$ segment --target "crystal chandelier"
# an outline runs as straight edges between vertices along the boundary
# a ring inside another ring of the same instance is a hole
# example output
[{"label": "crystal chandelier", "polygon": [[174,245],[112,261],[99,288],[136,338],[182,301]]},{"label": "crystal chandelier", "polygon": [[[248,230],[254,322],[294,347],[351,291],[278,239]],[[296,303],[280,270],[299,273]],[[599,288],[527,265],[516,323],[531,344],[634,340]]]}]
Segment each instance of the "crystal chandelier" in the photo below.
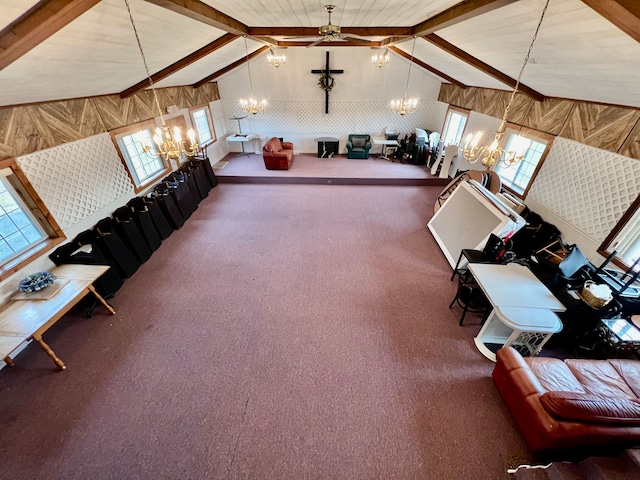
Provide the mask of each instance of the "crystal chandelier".
[{"label": "crystal chandelier", "polygon": [[251,95],[249,98],[241,98],[239,101],[241,107],[246,113],[250,113],[254,115],[258,113],[263,113],[266,109],[267,103],[267,99],[258,99],[254,98],[253,93],[251,72],[250,67],[250,62],[248,53],[247,40],[245,35],[244,37],[247,67],[248,71]]},{"label": "crystal chandelier", "polygon": [[[155,149],[150,145],[142,144],[142,149],[149,157],[156,158],[160,157],[166,161],[170,159],[179,160],[182,155],[193,156],[197,153],[198,146],[195,133],[193,129],[189,129],[187,134],[191,145],[187,149],[183,140],[181,131],[179,127],[173,127],[172,132],[165,121],[155,88],[154,83],[151,77],[135,23],[133,18],[128,0],[124,0],[127,8],[131,24],[133,28],[137,43],[153,96],[154,102],[159,114],[161,120],[162,126],[156,128],[153,140],[156,145]],[[142,137],[139,134],[135,136],[139,139]]]},{"label": "crystal chandelier", "polygon": [[531,143],[528,139],[517,135],[510,143],[508,151],[501,147],[501,142],[506,129],[507,117],[514,100],[519,87],[523,72],[529,60],[530,55],[549,4],[549,0],[547,0],[544,7],[528,49],[521,68],[513,91],[504,112],[499,129],[495,134],[493,142],[488,146],[477,147],[483,132],[479,131],[474,134],[470,133],[465,137],[463,145],[460,151],[465,159],[470,163],[474,163],[479,160],[486,169],[492,169],[496,163],[501,163],[505,168],[516,164],[523,159]]},{"label": "crystal chandelier", "polygon": [[411,71],[411,69],[413,62],[413,57],[416,39],[416,37],[414,37],[411,56],[409,66],[407,79],[405,89],[405,93],[403,98],[391,99],[390,106],[393,112],[400,115],[403,115],[414,112],[417,107],[418,102],[418,98],[408,98],[407,95]]},{"label": "crystal chandelier", "polygon": [[373,65],[380,68],[389,64],[390,62],[390,56],[388,52],[388,48],[382,53],[380,53],[372,55],[371,60]]},{"label": "crystal chandelier", "polygon": [[277,68],[282,65],[286,62],[286,56],[283,54],[278,54],[273,51],[274,50],[270,48],[270,53],[267,57],[267,60],[269,64]]}]

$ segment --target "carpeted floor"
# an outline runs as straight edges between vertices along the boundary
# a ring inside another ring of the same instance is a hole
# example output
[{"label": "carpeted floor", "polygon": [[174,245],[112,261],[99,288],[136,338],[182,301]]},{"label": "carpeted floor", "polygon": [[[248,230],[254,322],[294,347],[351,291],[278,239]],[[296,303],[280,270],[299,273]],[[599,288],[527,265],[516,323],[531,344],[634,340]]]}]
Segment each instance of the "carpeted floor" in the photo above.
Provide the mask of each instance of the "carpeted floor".
[{"label": "carpeted floor", "polygon": [[490,379],[492,364],[475,349],[473,339],[480,327],[471,316],[463,328],[457,325],[461,311],[447,308],[456,286],[448,280],[452,271],[425,226],[441,188],[304,185],[221,185],[212,191],[181,230],[175,231],[111,300],[118,314],[114,318],[97,309],[92,319],[75,312],[57,323],[44,337],[68,367],[59,373],[38,345],[31,345],[16,358],[16,367],[0,370],[0,478],[5,479],[393,479],[509,479],[506,469],[516,459],[527,458],[527,451]]}]

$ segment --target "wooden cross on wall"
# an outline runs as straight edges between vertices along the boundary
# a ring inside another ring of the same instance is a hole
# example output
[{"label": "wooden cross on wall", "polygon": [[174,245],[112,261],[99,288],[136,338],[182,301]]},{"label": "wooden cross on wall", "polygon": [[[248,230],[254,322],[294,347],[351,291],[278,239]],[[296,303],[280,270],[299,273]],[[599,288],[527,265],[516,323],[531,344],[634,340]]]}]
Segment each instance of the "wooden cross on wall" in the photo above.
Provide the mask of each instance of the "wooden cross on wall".
[{"label": "wooden cross on wall", "polygon": [[[345,72],[342,69],[338,70],[331,70],[329,66],[329,53],[327,50],[326,57],[325,68],[320,70],[316,69],[310,71],[313,74],[326,74],[328,75],[324,78],[325,86],[326,87],[329,80],[329,74],[341,74]],[[329,90],[325,89],[325,113],[328,114],[329,98]]]}]

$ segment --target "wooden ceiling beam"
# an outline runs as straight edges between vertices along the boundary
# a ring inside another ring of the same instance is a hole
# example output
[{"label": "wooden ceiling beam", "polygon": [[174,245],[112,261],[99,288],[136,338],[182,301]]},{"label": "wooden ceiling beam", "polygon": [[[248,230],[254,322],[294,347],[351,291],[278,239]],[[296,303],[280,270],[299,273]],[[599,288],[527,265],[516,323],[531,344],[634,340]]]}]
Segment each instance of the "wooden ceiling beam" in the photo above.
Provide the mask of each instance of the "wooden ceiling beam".
[{"label": "wooden ceiling beam", "polygon": [[[461,49],[453,45],[442,38],[434,34],[430,34],[421,38],[426,40],[442,49],[450,54],[490,76],[511,87],[515,88],[517,81],[514,79],[469,54]],[[545,96],[540,93],[521,83],[518,88],[519,91],[540,102],[544,101]]]},{"label": "wooden ceiling beam", "polygon": [[[368,41],[364,40],[360,41],[356,40],[350,40],[348,41],[326,41],[314,44],[314,47],[320,46],[323,47],[366,47],[377,48],[382,46],[380,41]],[[307,47],[313,43],[313,41],[278,41],[278,47]]]},{"label": "wooden ceiling beam", "polygon": [[249,60],[261,54],[266,51],[271,47],[265,45],[257,50],[225,67],[202,79],[192,85],[192,87],[197,88],[234,69],[243,64]]},{"label": "wooden ceiling beam", "polygon": [[0,70],[5,68],[67,25],[101,1],[99,0],[41,0],[10,24],[0,31]]},{"label": "wooden ceiling beam", "polygon": [[145,0],[146,2],[151,3],[187,17],[233,34],[242,36],[247,35],[248,27],[242,23],[231,17],[198,0]]},{"label": "wooden ceiling beam", "polygon": [[[182,69],[235,40],[239,36],[227,32],[226,34],[205,46],[199,49],[162,70],[151,75],[151,80],[155,83],[165,78]],[[147,77],[142,81],[125,90],[120,93],[120,98],[126,98],[133,95],[139,91],[148,87],[152,84]]]},{"label": "wooden ceiling beam", "polygon": [[581,0],[587,5],[599,14],[635,40],[640,43],[640,2],[637,0]]},{"label": "wooden ceiling beam", "polygon": [[466,89],[468,85],[466,85],[461,82],[434,68],[418,59],[414,57],[412,59],[411,55],[398,48],[394,46],[390,46],[389,49],[397,54],[421,67],[426,70],[440,77],[461,88]]},{"label": "wooden ceiling beam", "polygon": [[[280,27],[274,26],[272,27],[248,27],[247,35],[254,36],[305,36],[313,37],[319,34],[318,27]],[[390,36],[401,36],[412,37],[413,27],[391,27],[341,27],[341,33],[347,35],[354,35],[366,37],[375,36],[379,36],[383,37]]]},{"label": "wooden ceiling beam", "polygon": [[424,36],[461,22],[492,11],[507,5],[514,3],[519,0],[465,0],[422,22],[414,26],[412,34],[415,36]]}]

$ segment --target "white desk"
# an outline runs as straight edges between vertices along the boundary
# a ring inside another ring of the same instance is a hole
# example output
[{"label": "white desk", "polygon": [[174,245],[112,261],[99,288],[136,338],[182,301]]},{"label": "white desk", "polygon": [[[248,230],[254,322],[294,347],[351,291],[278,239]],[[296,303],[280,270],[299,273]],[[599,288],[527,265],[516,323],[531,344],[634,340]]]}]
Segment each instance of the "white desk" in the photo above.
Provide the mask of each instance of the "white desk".
[{"label": "white desk", "polygon": [[241,142],[242,150],[241,154],[251,155],[251,153],[246,152],[244,147],[244,143],[259,139],[261,137],[257,134],[252,133],[250,134],[233,134],[225,138],[227,142]]},{"label": "white desk", "polygon": [[488,298],[493,307],[518,307],[546,309],[556,312],[563,312],[567,309],[553,294],[526,266],[517,264],[483,264],[473,263],[468,266],[471,273]]},{"label": "white desk", "polygon": [[496,344],[504,346],[514,346],[524,355],[537,355],[552,335],[562,330],[562,323],[554,312],[562,312],[567,309],[526,266],[515,264],[468,264],[468,268],[494,308],[474,341],[479,351],[492,361],[496,360],[495,354],[485,344]]},{"label": "white desk", "polygon": [[371,137],[372,145],[381,145],[382,147],[381,153],[379,157],[381,159],[389,160],[386,154],[387,148],[392,147],[398,147],[399,145],[398,140],[388,140],[384,137]]}]

